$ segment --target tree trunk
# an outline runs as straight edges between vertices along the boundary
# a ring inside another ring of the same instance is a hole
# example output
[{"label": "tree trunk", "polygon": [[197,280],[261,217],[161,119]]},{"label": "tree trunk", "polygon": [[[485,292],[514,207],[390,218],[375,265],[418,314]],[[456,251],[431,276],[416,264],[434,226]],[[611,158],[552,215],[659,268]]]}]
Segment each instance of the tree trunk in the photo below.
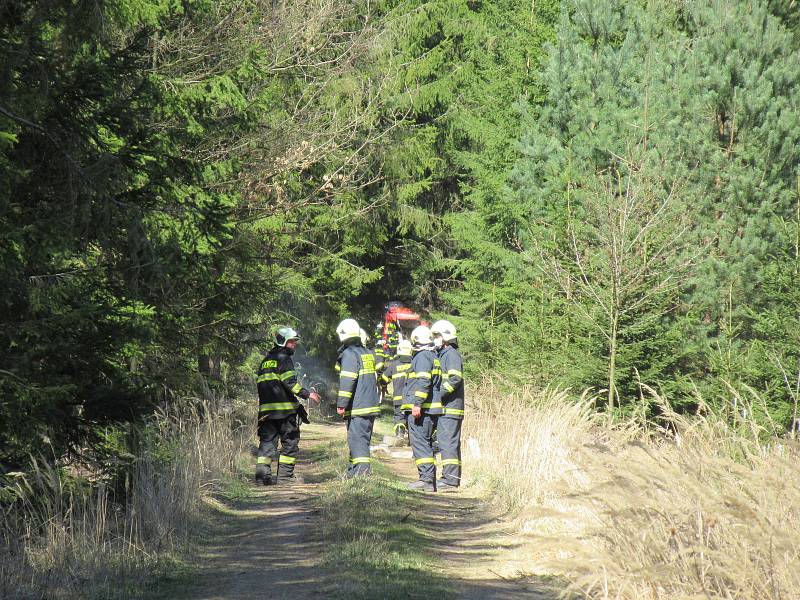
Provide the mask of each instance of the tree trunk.
[{"label": "tree trunk", "polygon": [[221,381],[221,358],[219,355],[213,356],[205,354],[198,355],[198,371],[205,376],[215,381]]},{"label": "tree trunk", "polygon": [[608,408],[609,412],[613,411],[616,394],[615,376],[616,364],[617,342],[618,315],[615,314],[612,319],[610,340],[609,349],[608,384]]}]

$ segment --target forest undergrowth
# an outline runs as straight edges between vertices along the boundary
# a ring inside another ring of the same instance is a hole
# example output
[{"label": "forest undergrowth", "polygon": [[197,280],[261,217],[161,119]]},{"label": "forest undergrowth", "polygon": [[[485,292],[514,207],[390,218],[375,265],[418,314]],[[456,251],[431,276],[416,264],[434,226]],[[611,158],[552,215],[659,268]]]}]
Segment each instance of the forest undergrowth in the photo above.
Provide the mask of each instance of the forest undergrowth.
[{"label": "forest undergrowth", "polygon": [[[533,540],[526,570],[532,575],[558,576],[568,583],[566,595],[578,598],[656,599],[685,597],[769,599],[792,598],[800,579],[794,566],[800,557],[800,543],[795,536],[800,512],[800,447],[792,437],[777,437],[741,415],[721,415],[708,410],[692,417],[671,412],[668,401],[644,385],[641,391],[661,406],[661,418],[654,423],[634,418],[614,418],[594,410],[595,397],[588,392],[576,399],[569,391],[525,388],[510,394],[499,383],[486,380],[470,391],[474,402],[465,424],[464,455],[468,481],[502,504],[515,519],[520,535]],[[164,410],[136,435],[130,462],[115,478],[94,476],[69,465],[36,461],[37,468],[4,491],[17,497],[3,508],[0,595],[5,598],[136,598],[145,583],[181,566],[180,559],[203,512],[198,510],[203,495],[222,491],[236,472],[236,458],[246,453],[250,434],[236,405],[211,394],[181,412]]]}]

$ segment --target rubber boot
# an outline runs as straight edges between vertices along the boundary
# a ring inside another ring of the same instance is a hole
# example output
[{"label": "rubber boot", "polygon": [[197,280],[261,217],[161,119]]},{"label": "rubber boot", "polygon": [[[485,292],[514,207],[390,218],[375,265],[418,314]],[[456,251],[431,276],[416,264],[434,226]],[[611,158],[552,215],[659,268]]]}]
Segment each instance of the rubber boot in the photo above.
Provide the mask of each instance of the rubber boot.
[{"label": "rubber boot", "polygon": [[270,485],[274,484],[271,472],[271,466],[268,464],[256,464],[255,481],[256,483],[262,485]]},{"label": "rubber boot", "polygon": [[436,486],[433,482],[420,480],[416,481],[408,484],[408,488],[412,490],[416,490],[428,492],[437,492]]}]

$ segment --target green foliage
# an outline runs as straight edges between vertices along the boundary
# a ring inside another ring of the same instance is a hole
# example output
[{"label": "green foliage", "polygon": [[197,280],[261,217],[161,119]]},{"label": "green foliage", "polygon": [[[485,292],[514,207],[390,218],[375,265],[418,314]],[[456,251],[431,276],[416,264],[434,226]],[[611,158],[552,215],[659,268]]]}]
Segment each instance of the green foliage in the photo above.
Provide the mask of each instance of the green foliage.
[{"label": "green foliage", "polygon": [[299,2],[286,7],[259,1],[244,3],[145,1],[90,4],[55,1],[4,4],[0,34],[0,51],[7,57],[0,71],[0,240],[0,268],[5,282],[0,339],[0,449],[0,463],[14,465],[49,444],[56,457],[87,442],[103,445],[96,433],[107,424],[135,420],[159,402],[194,385],[197,356],[208,355],[238,365],[276,322],[295,321],[299,306],[314,305],[320,332],[337,317],[347,299],[381,274],[380,267],[364,264],[381,242],[363,244],[370,217],[361,179],[378,153],[362,159],[376,134],[371,76],[363,61],[372,32],[349,6]]},{"label": "green foliage", "polygon": [[[758,311],[765,298],[760,284],[772,257],[787,241],[776,225],[791,216],[797,165],[798,119],[787,109],[797,90],[797,59],[789,33],[762,5],[744,6],[726,2],[694,2],[672,7],[658,2],[641,5],[618,2],[577,3],[573,15],[565,14],[543,78],[550,95],[540,106],[531,107],[522,148],[524,155],[515,172],[515,187],[521,203],[529,208],[531,228],[525,247],[570,255],[569,238],[576,237],[589,263],[597,258],[596,237],[603,232],[593,228],[586,195],[596,174],[619,168],[620,157],[629,157],[633,147],[658,159],[648,169],[678,191],[677,208],[657,231],[676,227],[685,232],[676,251],[676,261],[692,256],[694,276],[683,280],[683,289],[662,298],[652,311],[621,323],[619,356],[607,347],[599,358],[620,364],[617,376],[624,397],[635,399],[638,379],[663,386],[690,406],[695,385],[716,387],[719,394],[728,393],[708,375],[717,375],[734,384],[757,382],[752,361],[757,346],[747,312]],[[598,298],[589,299],[585,309],[573,311],[597,323],[591,307]],[[602,369],[593,375],[594,386],[602,387]],[[654,274],[663,278],[670,273],[666,263]],[[618,200],[608,197],[608,210],[618,210]],[[680,217],[689,215],[691,224],[684,230]],[[650,291],[659,289],[655,281],[649,282]],[[772,376],[770,387],[781,381]]]},{"label": "green foliage", "polygon": [[[686,411],[696,408],[696,395],[725,398],[748,385],[767,392],[767,412],[786,425],[795,416],[796,366],[797,181],[800,174],[800,28],[795,10],[774,1],[693,0],[685,2],[565,1],[383,0],[379,3],[131,0],[94,3],[26,0],[0,7],[0,268],[0,464],[6,469],[22,465],[30,452],[79,453],[88,445],[114,452],[103,432],[129,424],[195,385],[249,385],[253,358],[279,322],[299,328],[310,355],[332,365],[336,343],[331,326],[347,313],[369,320],[387,300],[397,298],[456,322],[471,376],[487,368],[515,382],[612,389],[624,408],[641,404],[640,381],[663,388]],[[647,235],[615,236],[630,241],[620,262],[608,241],[633,180],[650,190],[634,221]]]},{"label": "green foliage", "polygon": [[520,273],[530,271],[516,251],[516,236],[525,216],[504,188],[516,155],[514,149],[520,130],[520,114],[514,105],[521,99],[538,98],[542,93],[538,69],[544,42],[552,37],[560,3],[553,0],[526,5],[512,2],[468,2],[464,0],[439,0],[430,2],[398,1],[387,3],[387,30],[392,50],[387,60],[387,71],[397,74],[388,91],[407,117],[396,130],[384,170],[393,200],[381,222],[388,230],[383,263],[386,267],[382,279],[366,289],[359,300],[378,306],[391,297],[399,297],[421,307],[453,315],[462,332],[463,346],[475,368],[502,363],[527,378],[529,368],[522,354],[499,360],[505,347],[540,334],[539,324],[524,300],[530,295]]}]

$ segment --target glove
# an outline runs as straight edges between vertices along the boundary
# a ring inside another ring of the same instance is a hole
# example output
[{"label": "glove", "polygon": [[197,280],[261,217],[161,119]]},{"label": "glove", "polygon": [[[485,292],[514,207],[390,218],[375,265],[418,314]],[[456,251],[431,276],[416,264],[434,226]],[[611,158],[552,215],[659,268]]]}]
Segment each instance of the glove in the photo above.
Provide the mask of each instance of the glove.
[{"label": "glove", "polygon": [[301,422],[306,424],[310,424],[310,421],[308,417],[308,413],[305,407],[302,403],[298,403],[297,409],[296,410],[299,418]]}]

